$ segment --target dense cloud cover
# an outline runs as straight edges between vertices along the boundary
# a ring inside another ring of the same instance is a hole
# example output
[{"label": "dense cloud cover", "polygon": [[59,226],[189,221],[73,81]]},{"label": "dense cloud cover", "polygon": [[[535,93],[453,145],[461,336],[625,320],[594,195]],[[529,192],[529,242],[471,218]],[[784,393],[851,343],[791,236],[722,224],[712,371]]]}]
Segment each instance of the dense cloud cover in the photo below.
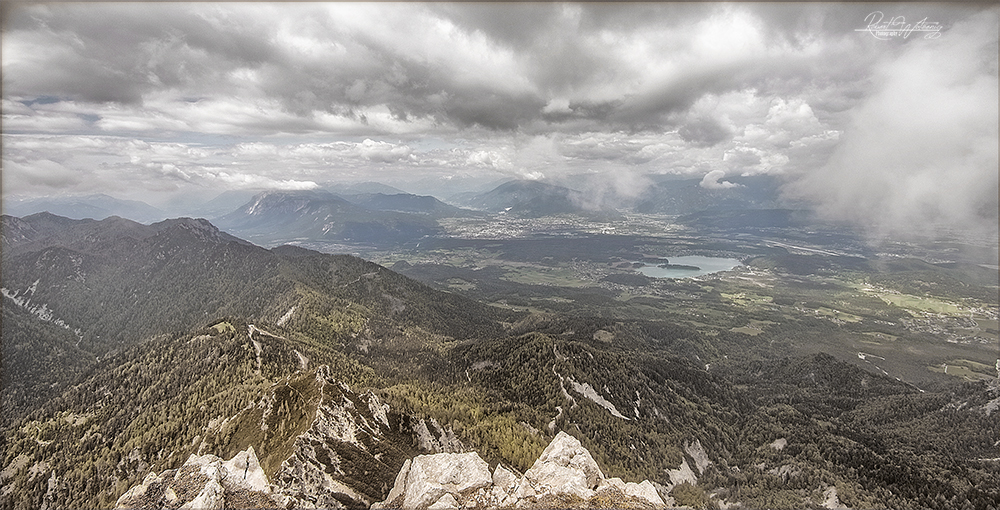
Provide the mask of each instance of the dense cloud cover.
[{"label": "dense cloud cover", "polygon": [[[248,3],[8,3],[3,12],[3,175],[5,196],[99,191],[154,202],[176,195],[240,188],[308,189],[334,181],[380,181],[406,188],[454,182],[483,183],[508,177],[589,180],[589,189],[615,187],[615,196],[636,196],[654,174],[681,174],[699,178],[708,189],[732,186],[727,177],[757,174],[782,175],[790,198],[812,201],[826,215],[890,230],[913,224],[997,224],[997,65],[998,9],[993,5],[903,4],[706,4]],[[939,38],[927,31],[884,37],[862,30],[875,10],[912,24],[924,19],[940,26]]]}]

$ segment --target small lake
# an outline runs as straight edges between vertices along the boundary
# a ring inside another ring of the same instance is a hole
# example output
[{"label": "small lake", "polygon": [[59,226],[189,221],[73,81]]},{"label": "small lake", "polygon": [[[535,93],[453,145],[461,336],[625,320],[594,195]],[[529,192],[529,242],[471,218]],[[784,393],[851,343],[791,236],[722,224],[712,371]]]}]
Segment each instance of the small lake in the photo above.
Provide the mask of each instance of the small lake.
[{"label": "small lake", "polygon": [[740,265],[740,261],[736,259],[699,256],[681,256],[677,257],[668,257],[669,264],[673,265],[694,266],[701,269],[671,268],[661,268],[656,265],[646,265],[636,270],[646,276],[656,278],[685,278],[701,276],[717,272],[730,270]]}]

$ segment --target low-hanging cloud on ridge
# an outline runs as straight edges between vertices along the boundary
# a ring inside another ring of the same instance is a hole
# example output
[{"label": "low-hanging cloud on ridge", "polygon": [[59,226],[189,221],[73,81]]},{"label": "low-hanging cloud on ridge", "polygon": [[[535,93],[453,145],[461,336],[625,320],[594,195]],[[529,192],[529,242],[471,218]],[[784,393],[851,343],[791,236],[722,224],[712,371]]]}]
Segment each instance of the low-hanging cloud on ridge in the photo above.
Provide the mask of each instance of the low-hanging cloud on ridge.
[{"label": "low-hanging cloud on ridge", "polygon": [[828,162],[816,170],[805,172],[787,188],[790,195],[811,200],[827,218],[871,226],[876,232],[889,233],[918,232],[931,233],[938,228],[961,228],[996,234],[998,215],[998,139],[997,16],[988,11],[956,25],[940,39],[913,41],[900,56],[876,67],[876,89],[852,114],[840,140]]}]

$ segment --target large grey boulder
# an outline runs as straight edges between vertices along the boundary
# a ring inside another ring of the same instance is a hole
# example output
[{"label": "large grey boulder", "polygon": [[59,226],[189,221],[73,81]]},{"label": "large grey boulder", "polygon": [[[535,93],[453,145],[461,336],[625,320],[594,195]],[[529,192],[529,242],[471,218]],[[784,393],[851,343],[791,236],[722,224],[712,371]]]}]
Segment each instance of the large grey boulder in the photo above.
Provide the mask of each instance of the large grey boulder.
[{"label": "large grey boulder", "polygon": [[487,463],[474,452],[469,453],[446,453],[417,456],[411,461],[405,478],[402,507],[408,509],[423,509],[437,502],[447,493],[455,497],[480,488],[492,486],[492,476]]},{"label": "large grey boulder", "polygon": [[652,483],[645,479],[642,483],[624,482],[619,478],[611,478],[603,481],[595,492],[597,496],[608,492],[616,492],[628,497],[635,498],[655,507],[664,507],[665,503],[658,493]]},{"label": "large grey boulder", "polygon": [[522,476],[498,464],[491,476],[487,464],[476,453],[420,455],[404,463],[386,501],[372,505],[372,509],[399,508],[406,510],[451,510],[461,508],[491,509],[550,508],[566,496],[579,497],[579,504],[570,506],[576,508],[590,508],[594,505],[607,505],[609,500],[622,507],[637,508],[662,508],[666,506],[652,483],[647,480],[640,483],[624,482],[618,478],[607,479],[589,452],[579,441],[568,434],[560,432],[526,473]]},{"label": "large grey boulder", "polygon": [[223,483],[235,487],[243,487],[249,490],[263,492],[270,492],[271,488],[267,477],[257,458],[253,447],[249,446],[246,450],[238,453],[231,459],[222,463],[222,468],[225,473]]},{"label": "large grey boulder", "polygon": [[[388,495],[384,503],[389,503],[396,500],[396,499],[404,494],[406,486],[406,479],[408,475],[411,463],[411,459],[407,459],[402,466]],[[372,509],[380,508],[381,503],[376,503],[372,505]]]},{"label": "large grey boulder", "polygon": [[575,495],[585,499],[592,497],[596,488],[605,478],[603,473],[587,449],[575,438],[564,432],[560,431],[524,476],[538,493]]}]

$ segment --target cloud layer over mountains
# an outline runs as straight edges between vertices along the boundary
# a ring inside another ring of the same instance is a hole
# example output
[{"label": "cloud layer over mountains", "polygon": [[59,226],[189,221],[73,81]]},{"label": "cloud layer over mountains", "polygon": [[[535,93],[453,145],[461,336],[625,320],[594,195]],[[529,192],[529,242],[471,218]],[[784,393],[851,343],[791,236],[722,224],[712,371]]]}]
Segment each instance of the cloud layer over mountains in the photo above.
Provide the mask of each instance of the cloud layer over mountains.
[{"label": "cloud layer over mountains", "polygon": [[[99,191],[160,201],[177,192],[259,187],[302,189],[337,180],[440,181],[457,178],[490,181],[505,177],[564,179],[583,174],[598,182],[615,181],[621,195],[637,194],[650,174],[676,173],[701,178],[705,187],[726,187],[730,176],[767,173],[785,176],[790,197],[811,200],[830,216],[855,221],[885,220],[884,228],[912,223],[997,223],[997,8],[992,5],[671,4],[313,3],[295,4],[165,3],[13,4],[5,7],[3,41],[3,156],[5,196]],[[873,10],[911,25],[921,20],[941,25],[939,38],[927,31],[880,38],[864,29]]]}]

